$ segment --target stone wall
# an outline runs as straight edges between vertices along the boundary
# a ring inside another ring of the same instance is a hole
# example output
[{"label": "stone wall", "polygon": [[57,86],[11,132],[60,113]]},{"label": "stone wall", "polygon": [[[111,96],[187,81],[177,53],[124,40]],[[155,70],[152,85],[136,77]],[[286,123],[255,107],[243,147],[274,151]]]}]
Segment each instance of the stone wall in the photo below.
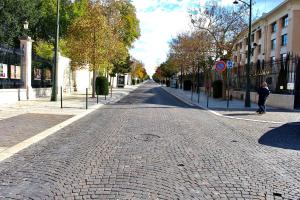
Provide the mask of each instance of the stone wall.
[{"label": "stone wall", "polygon": [[[269,106],[279,108],[287,109],[291,110],[294,109],[294,95],[275,94],[273,94],[271,93],[268,98],[267,101],[267,106]],[[235,99],[242,99],[241,97],[245,98],[245,92],[243,91],[232,91],[231,94]],[[255,92],[251,92],[250,95],[251,101],[257,103],[258,99],[258,94]]]}]

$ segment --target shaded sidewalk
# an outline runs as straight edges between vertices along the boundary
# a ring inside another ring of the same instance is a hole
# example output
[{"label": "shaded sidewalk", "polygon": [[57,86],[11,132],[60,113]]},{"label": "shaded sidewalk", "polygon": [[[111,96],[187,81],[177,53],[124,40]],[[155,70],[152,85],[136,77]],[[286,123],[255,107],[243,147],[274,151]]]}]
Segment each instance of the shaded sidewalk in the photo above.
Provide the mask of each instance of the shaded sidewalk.
[{"label": "shaded sidewalk", "polygon": [[182,89],[178,89],[167,87],[162,86],[163,89],[173,95],[189,103],[212,111],[216,114],[234,119],[241,119],[259,121],[264,122],[271,121],[269,122],[287,123],[296,122],[300,122],[300,111],[294,111],[282,109],[271,107],[267,107],[267,113],[262,115],[257,114],[256,111],[258,109],[258,105],[252,102],[250,108],[244,108],[244,101],[239,100],[235,99],[229,101],[229,106],[227,110],[227,100],[219,99],[215,99],[211,97],[207,97],[205,93],[201,91],[199,96],[196,92],[192,97],[191,91],[183,91]]}]

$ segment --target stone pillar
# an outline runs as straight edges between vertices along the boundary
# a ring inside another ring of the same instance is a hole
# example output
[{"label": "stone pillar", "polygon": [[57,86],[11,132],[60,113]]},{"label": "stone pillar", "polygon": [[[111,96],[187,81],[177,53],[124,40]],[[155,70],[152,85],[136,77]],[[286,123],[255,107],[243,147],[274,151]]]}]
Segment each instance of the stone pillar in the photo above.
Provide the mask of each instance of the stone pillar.
[{"label": "stone pillar", "polygon": [[21,36],[20,39],[21,50],[23,50],[24,56],[23,54],[22,63],[22,79],[24,82],[24,86],[26,90],[26,95],[27,99],[29,99],[33,97],[32,86],[31,87],[32,67],[32,44],[33,40],[28,36]]}]

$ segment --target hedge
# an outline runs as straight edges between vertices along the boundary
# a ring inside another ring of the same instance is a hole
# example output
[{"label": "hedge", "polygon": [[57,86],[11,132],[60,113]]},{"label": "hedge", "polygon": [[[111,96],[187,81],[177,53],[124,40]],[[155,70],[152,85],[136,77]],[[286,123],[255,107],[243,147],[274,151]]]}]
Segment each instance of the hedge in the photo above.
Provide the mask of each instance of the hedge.
[{"label": "hedge", "polygon": [[107,78],[103,76],[98,76],[96,79],[96,94],[99,95],[108,95],[109,93],[109,84]]}]

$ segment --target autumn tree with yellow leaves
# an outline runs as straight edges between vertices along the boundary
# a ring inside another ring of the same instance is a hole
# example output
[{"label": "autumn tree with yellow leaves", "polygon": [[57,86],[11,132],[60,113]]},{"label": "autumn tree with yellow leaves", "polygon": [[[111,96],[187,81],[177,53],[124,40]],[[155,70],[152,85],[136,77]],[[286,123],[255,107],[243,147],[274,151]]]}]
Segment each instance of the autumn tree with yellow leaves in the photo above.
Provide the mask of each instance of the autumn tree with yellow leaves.
[{"label": "autumn tree with yellow leaves", "polygon": [[[127,15],[120,12],[123,10],[114,10],[118,8],[113,6],[117,1],[110,0],[105,2],[101,1],[89,1],[88,8],[85,14],[75,20],[71,25],[68,30],[67,42],[68,56],[71,58],[72,62],[71,62],[73,69],[88,65],[91,71],[93,71],[93,96],[95,96],[95,78],[98,74],[103,75],[108,74],[112,71],[114,63],[118,63],[124,61],[128,58],[129,54],[128,48],[130,47],[130,43],[134,41],[133,38],[126,40],[126,27],[131,27],[126,26],[122,28],[121,24],[127,20],[122,20],[122,17]],[[139,34],[132,36],[135,38],[139,36]],[[122,1],[123,2],[130,3],[126,0]],[[138,26],[138,22],[134,25]],[[135,9],[130,11],[135,12]],[[136,14],[131,14],[132,16]],[[120,30],[117,28],[120,27]]]}]

